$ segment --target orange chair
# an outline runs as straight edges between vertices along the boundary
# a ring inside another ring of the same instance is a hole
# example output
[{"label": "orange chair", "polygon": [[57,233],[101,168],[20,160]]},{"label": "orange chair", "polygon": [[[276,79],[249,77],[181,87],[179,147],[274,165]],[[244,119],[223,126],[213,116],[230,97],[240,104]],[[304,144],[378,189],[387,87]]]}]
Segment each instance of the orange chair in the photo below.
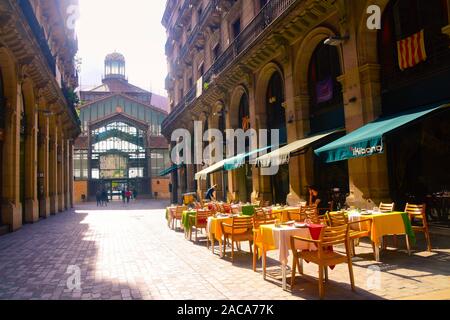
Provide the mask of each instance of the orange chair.
[{"label": "orange chair", "polygon": [[224,239],[223,248],[223,252],[225,252],[226,244],[231,241],[232,252],[231,257],[233,263],[234,261],[234,244],[242,242],[249,241],[250,247],[250,253],[252,253],[252,244],[254,235],[253,232],[254,221],[254,217],[234,217],[231,226],[230,224],[222,223],[222,231]]},{"label": "orange chair", "polygon": [[432,250],[431,241],[429,232],[429,228],[426,213],[426,206],[425,204],[419,205],[409,204],[409,202],[406,206],[405,211],[408,215],[412,223],[416,220],[418,220],[422,222],[423,223],[419,226],[414,226],[412,227],[414,232],[420,232],[424,233],[427,243],[427,248],[430,253]]},{"label": "orange chair", "polygon": [[[352,256],[356,256],[355,241],[364,238],[369,238],[371,242],[370,236],[373,220],[371,219],[366,219],[358,221],[351,223],[348,222],[347,216],[343,213],[329,213],[328,216],[329,222],[329,226],[334,227],[349,225],[350,229],[349,230],[349,237],[352,250]],[[361,226],[362,225],[366,225],[366,230],[351,230],[351,226],[356,224]],[[376,261],[375,245],[372,242],[372,247],[374,256]]]},{"label": "orange chair", "polygon": [[306,218],[304,211],[304,207],[293,210],[288,210],[287,214],[288,218],[288,220],[292,221],[303,222]]},{"label": "orange chair", "polygon": [[[196,215],[195,216],[195,221],[192,227],[195,228],[195,242],[199,241],[198,240],[198,230],[206,229],[207,227],[208,219],[211,215],[212,217],[212,212],[209,210],[198,210]],[[190,235],[190,239],[192,242],[192,229]]]},{"label": "orange chair", "polygon": [[[325,281],[328,282],[328,267],[344,263],[347,263],[350,277],[350,281],[352,290],[355,290],[354,278],[351,255],[349,247],[349,225],[343,225],[336,227],[327,227],[322,230],[319,240],[314,240],[307,238],[295,237],[291,237],[291,249],[294,255],[291,282],[291,289],[294,287],[296,278],[296,271],[298,266],[300,274],[303,275],[303,260],[305,260],[317,264],[319,267],[319,294],[321,299],[323,299],[325,293],[324,286],[324,274],[325,276]],[[319,250],[316,251],[298,251],[296,248],[296,241],[303,241],[315,244]],[[328,249],[331,247],[340,244],[345,244],[345,254],[331,251]]]},{"label": "orange chair", "polygon": [[380,203],[380,204],[379,208],[380,212],[385,213],[390,213],[394,211],[395,203],[388,204],[386,203]]},{"label": "orange chair", "polygon": [[181,228],[181,224],[182,216],[184,211],[188,210],[189,209],[185,206],[177,206],[175,210],[172,213],[172,229],[175,230],[176,230],[177,221],[180,221],[180,226]]}]

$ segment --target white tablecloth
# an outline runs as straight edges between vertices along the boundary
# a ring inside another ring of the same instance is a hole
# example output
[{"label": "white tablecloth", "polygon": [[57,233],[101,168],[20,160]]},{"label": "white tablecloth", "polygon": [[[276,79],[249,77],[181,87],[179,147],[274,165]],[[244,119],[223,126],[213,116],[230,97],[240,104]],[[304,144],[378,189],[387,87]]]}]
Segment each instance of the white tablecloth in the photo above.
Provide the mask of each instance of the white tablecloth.
[{"label": "white tablecloth", "polygon": [[[284,264],[288,263],[289,252],[291,248],[290,240],[292,236],[296,236],[304,238],[311,239],[309,228],[302,228],[286,227],[281,228],[273,228],[274,245],[278,248],[279,252],[279,261]],[[304,241],[296,241],[296,250],[304,250],[317,251],[317,247],[313,243],[309,243]]]}]

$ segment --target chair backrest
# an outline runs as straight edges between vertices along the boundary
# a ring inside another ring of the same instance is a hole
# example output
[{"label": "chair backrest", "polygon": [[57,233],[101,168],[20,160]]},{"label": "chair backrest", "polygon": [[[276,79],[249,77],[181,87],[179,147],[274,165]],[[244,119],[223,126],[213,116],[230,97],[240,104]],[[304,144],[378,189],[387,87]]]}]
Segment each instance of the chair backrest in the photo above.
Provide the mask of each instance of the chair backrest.
[{"label": "chair backrest", "polygon": [[337,212],[335,213],[329,213],[328,215],[328,219],[331,227],[336,227],[346,225],[348,222],[348,220],[345,214],[343,213]]},{"label": "chair backrest", "polygon": [[223,204],[223,208],[224,212],[222,213],[231,213],[231,205],[227,203],[225,203]]},{"label": "chair backrest", "polygon": [[222,203],[218,203],[216,204],[217,210],[217,212],[220,213],[225,213],[225,211]]},{"label": "chair backrest", "polygon": [[426,219],[426,205],[424,204],[419,205],[406,203],[405,212],[411,217]]},{"label": "chair backrest", "polygon": [[321,245],[319,246],[323,249],[326,249],[328,247],[337,245],[342,244],[348,245],[348,239],[349,227],[346,223],[345,225],[334,227],[327,227],[323,228],[320,237]]},{"label": "chair backrest", "polygon": [[275,213],[273,213],[272,209],[263,209],[264,214],[266,221],[274,221],[274,224],[278,218],[278,215]]},{"label": "chair backrest", "polygon": [[265,219],[265,213],[263,209],[261,208],[255,208],[255,217],[259,219],[260,218]]},{"label": "chair backrest", "polygon": [[385,203],[380,203],[380,204],[379,208],[382,213],[389,213],[394,211],[395,203],[389,203],[391,204]]},{"label": "chair backrest", "polygon": [[176,206],[175,217],[176,218],[181,219],[183,212],[188,210],[188,207],[186,206],[178,206],[177,208]]},{"label": "chair backrest", "polygon": [[205,224],[206,224],[209,217],[212,216],[212,212],[209,210],[197,210],[196,219],[196,225]]},{"label": "chair backrest", "polygon": [[232,227],[233,231],[238,230],[253,230],[254,224],[254,217],[235,217],[233,218]]},{"label": "chair backrest", "polygon": [[305,220],[309,220],[314,224],[320,224],[321,221],[320,220],[317,207],[313,206],[308,206],[310,207],[304,207],[303,211],[305,218]]},{"label": "chair backrest", "polygon": [[304,207],[300,208],[292,210],[288,210],[287,215],[288,213],[288,219],[291,220],[299,222],[303,222],[306,218],[305,214],[304,213]]}]

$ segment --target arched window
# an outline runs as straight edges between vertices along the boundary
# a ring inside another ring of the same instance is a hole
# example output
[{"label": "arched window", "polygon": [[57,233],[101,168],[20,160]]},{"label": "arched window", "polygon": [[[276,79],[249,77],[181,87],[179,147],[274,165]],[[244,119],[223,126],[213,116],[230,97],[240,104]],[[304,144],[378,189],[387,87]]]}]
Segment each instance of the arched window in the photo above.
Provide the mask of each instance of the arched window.
[{"label": "arched window", "polygon": [[321,43],[315,50],[312,56],[309,68],[309,91],[311,99],[310,104],[311,132],[314,133],[344,127],[345,125],[345,119],[343,102],[342,87],[340,83],[337,79],[342,73],[339,55],[337,47],[328,45]]},{"label": "arched window", "polygon": [[239,128],[245,130],[250,129],[250,117],[249,106],[248,97],[246,93],[244,93],[241,98],[239,106]]},{"label": "arched window", "polygon": [[266,99],[267,121],[267,127],[269,130],[276,129],[280,130],[280,144],[287,144],[286,115],[284,104],[285,100],[284,93],[284,83],[281,75],[279,72],[275,72],[272,76],[269,82]]}]

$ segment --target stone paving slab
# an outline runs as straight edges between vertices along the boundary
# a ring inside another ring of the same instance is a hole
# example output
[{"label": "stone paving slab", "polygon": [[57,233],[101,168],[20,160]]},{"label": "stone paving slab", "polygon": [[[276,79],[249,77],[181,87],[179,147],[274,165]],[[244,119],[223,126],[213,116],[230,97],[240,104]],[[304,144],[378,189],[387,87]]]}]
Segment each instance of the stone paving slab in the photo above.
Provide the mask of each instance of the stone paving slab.
[{"label": "stone paving slab", "polygon": [[[252,260],[247,243],[242,245],[242,252],[236,254],[234,266],[227,256],[223,259],[206,248],[205,238],[201,235],[199,243],[195,244],[185,239],[183,232],[170,230],[165,220],[164,202],[148,201],[138,201],[126,206],[121,203],[113,203],[107,208],[99,208],[91,204],[85,204],[73,210],[57,215],[33,225],[27,225],[15,233],[0,237],[0,299],[76,300],[109,299],[113,300],[150,299],[189,300],[195,299],[234,300],[262,299],[267,300],[318,299],[317,266],[305,263],[305,277],[297,276],[297,285],[293,291],[283,291],[281,287],[281,274],[276,252],[270,252],[268,261],[270,277],[264,282],[259,268],[257,273],[252,271]],[[357,249],[358,256],[354,258],[354,269],[357,292],[350,291],[348,271],[345,265],[338,266],[330,273],[330,280],[326,287],[326,299],[411,299],[415,297],[423,299],[450,299],[450,238],[443,236],[432,236],[432,242],[435,249],[433,253],[425,252],[425,242],[422,235],[418,235],[418,246],[411,257],[405,252],[403,241],[399,241],[399,250],[392,248],[382,254],[382,263],[374,262],[370,245],[362,243]],[[77,272],[79,270],[80,287],[76,288]]]}]

